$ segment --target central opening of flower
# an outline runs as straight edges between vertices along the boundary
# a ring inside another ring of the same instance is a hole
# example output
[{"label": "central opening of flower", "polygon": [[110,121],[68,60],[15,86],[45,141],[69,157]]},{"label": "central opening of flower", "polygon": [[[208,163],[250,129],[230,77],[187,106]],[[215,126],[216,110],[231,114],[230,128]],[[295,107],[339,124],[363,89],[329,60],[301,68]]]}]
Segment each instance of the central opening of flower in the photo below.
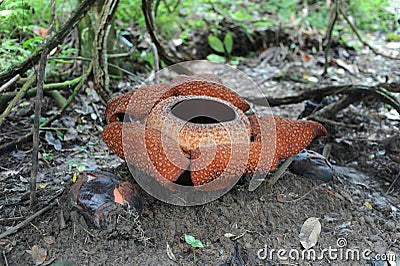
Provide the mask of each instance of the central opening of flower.
[{"label": "central opening of flower", "polygon": [[207,99],[188,99],[177,103],[172,107],[171,112],[173,115],[185,121],[193,123],[202,124],[212,124],[231,121],[235,119],[236,115],[232,108],[220,102]]}]

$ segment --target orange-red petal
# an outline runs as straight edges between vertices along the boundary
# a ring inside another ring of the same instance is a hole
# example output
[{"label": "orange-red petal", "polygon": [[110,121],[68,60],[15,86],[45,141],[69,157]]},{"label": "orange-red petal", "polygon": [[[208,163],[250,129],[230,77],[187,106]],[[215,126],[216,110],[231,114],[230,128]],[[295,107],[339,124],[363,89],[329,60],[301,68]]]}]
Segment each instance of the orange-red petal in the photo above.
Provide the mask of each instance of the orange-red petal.
[{"label": "orange-red petal", "polygon": [[219,187],[215,187],[213,183],[213,189],[221,189],[231,184],[244,174],[245,172],[248,159],[248,153],[249,149],[248,145],[243,144],[241,145],[235,144],[231,145],[223,144],[214,146],[202,147],[191,151],[191,163],[190,168],[192,181],[195,186],[203,185],[213,181],[218,178]]},{"label": "orange-red petal", "polygon": [[292,119],[274,116],[276,127],[276,135],[277,139],[276,144],[276,151],[278,159],[284,159],[297,154],[305,148],[314,140],[326,136],[327,134],[325,127],[318,123],[313,121],[299,120],[292,120]]},{"label": "orange-red petal", "polygon": [[173,91],[171,91],[171,87],[167,84],[161,83],[162,84],[151,85],[147,85],[143,86],[137,90],[133,91],[127,93],[111,99],[108,103],[106,111],[106,119],[107,123],[114,122],[119,114],[128,114],[134,117],[139,120],[143,120],[149,113],[155,104],[164,99],[169,97],[173,95]]},{"label": "orange-red petal", "polygon": [[297,120],[269,115],[262,115],[260,116],[253,116],[249,117],[250,124],[252,128],[251,132],[254,140],[251,144],[248,167],[247,170],[248,173],[259,172],[266,172],[273,171],[276,167],[280,160],[285,159],[298,153],[309,145],[315,139],[326,136],[327,132],[325,128],[320,124],[313,121]]},{"label": "orange-red petal", "polygon": [[161,133],[155,129],[146,128],[142,125],[137,123],[130,123],[114,122],[107,126],[103,132],[103,139],[107,146],[120,157],[136,167],[143,172],[154,177],[161,183],[165,183],[166,179],[173,182],[189,167],[189,160],[181,152],[177,150],[178,144],[173,140],[166,137],[162,138]]}]

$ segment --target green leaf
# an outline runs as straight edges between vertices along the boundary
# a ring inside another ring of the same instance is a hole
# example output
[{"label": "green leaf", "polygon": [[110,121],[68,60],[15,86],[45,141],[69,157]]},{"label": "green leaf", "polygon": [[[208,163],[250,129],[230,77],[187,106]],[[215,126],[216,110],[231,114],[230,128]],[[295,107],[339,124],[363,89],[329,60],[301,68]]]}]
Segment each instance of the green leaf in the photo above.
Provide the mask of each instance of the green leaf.
[{"label": "green leaf", "polygon": [[214,36],[208,36],[208,42],[211,48],[217,52],[222,53],[224,53],[224,47],[222,42],[218,37]]},{"label": "green leaf", "polygon": [[186,243],[192,246],[193,247],[203,248],[204,246],[200,240],[196,239],[192,236],[191,235],[187,235],[185,234],[184,236]]},{"label": "green leaf", "polygon": [[191,235],[187,235],[185,234],[184,236],[186,243],[192,245],[196,239],[192,236]]},{"label": "green leaf", "polygon": [[196,239],[192,244],[192,248],[193,247],[203,248],[204,246],[200,240]]},{"label": "green leaf", "polygon": [[57,130],[56,134],[58,139],[60,139],[62,142],[64,140],[64,136],[62,132],[58,132]]},{"label": "green leaf", "polygon": [[233,46],[233,40],[232,36],[229,32],[227,33],[226,34],[224,38],[224,45],[225,49],[228,54],[231,54]]},{"label": "green leaf", "polygon": [[207,57],[208,60],[215,63],[224,63],[226,62],[225,57],[219,55],[213,54],[209,54]]}]

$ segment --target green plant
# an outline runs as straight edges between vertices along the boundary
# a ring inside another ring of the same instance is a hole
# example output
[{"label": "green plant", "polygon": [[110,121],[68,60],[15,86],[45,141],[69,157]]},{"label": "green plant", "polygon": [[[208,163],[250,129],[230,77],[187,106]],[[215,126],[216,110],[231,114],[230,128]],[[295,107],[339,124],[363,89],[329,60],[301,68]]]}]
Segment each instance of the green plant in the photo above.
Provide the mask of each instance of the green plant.
[{"label": "green plant", "polygon": [[51,152],[44,152],[43,154],[42,152],[42,157],[44,161],[48,164],[50,164],[52,162],[53,158],[53,153]]},{"label": "green plant", "polygon": [[194,263],[196,265],[195,248],[203,248],[204,246],[200,240],[190,235],[185,234],[184,237],[186,243],[190,245],[193,249]]},{"label": "green plant", "polygon": [[356,23],[359,28],[363,30],[371,30],[375,31],[377,30],[381,30],[385,31],[390,30],[392,22],[396,20],[396,14],[389,12],[390,1],[386,0],[350,0],[349,3],[349,15],[353,16]]},{"label": "green plant", "polygon": [[223,41],[221,40],[216,36],[208,36],[208,42],[211,48],[218,53],[223,54],[225,55],[223,56],[214,53],[207,56],[207,59],[212,62],[221,63],[226,63],[228,62],[236,66],[239,62],[239,58],[237,57],[232,56],[233,44],[233,39],[232,35],[228,32],[229,33],[226,33]]}]

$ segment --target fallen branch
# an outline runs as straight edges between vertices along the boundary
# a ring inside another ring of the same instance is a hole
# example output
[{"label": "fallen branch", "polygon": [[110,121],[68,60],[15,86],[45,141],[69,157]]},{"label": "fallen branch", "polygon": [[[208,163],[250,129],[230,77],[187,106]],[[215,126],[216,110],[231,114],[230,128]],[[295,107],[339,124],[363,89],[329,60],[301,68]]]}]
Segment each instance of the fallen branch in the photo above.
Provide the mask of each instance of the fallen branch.
[{"label": "fallen branch", "polygon": [[46,212],[55,206],[57,203],[55,200],[61,196],[64,193],[65,189],[63,188],[57,192],[54,196],[45,202],[47,206],[36,212],[30,216],[28,217],[23,221],[15,226],[10,228],[4,232],[0,234],[0,239],[1,239],[15,233],[20,229],[26,226],[27,225],[37,217]]},{"label": "fallen branch", "polygon": [[[137,79],[143,82],[146,80],[144,79],[138,75],[135,74],[129,71],[118,66],[108,62],[107,64],[109,68],[110,67],[113,68]],[[79,56],[75,57],[59,56],[55,57],[52,57],[48,59],[51,60],[56,60],[60,59],[69,60],[80,60],[90,62],[94,61],[93,60],[92,58],[88,58]],[[107,58],[116,58],[116,56],[112,55],[108,55]]]},{"label": "fallen branch", "polygon": [[25,94],[30,86],[36,81],[36,77],[33,73],[29,78],[27,82],[23,85],[22,89],[18,91],[13,99],[4,111],[0,116],[0,125],[2,124],[4,120],[8,115],[12,109]]},{"label": "fallen branch", "polygon": [[335,125],[335,126],[339,126],[351,128],[356,129],[358,128],[358,125],[343,123],[344,122],[339,122],[327,119],[328,118],[321,117],[316,115],[312,115],[308,118],[310,119],[321,123]]},{"label": "fallen branch", "polygon": [[51,209],[56,205],[56,202],[51,202],[49,205],[38,211],[33,214],[25,219],[25,220],[15,226],[10,228],[4,232],[0,234],[0,239],[1,239],[15,233],[20,229],[24,227],[37,217]]},{"label": "fallen branch", "polygon": [[306,100],[312,99],[318,97],[323,97],[341,94],[352,95],[360,95],[353,98],[353,102],[361,100],[367,96],[372,96],[390,105],[400,113],[400,104],[397,99],[384,90],[384,84],[380,84],[377,86],[353,85],[349,85],[329,86],[313,90],[305,91],[297,95],[284,97],[280,98],[258,97],[245,97],[245,99],[254,104],[262,106],[277,106],[300,103]]},{"label": "fallen branch", "polygon": [[6,89],[21,78],[21,77],[18,73],[16,76],[11,79],[3,85],[0,88],[0,92],[1,92]]}]

